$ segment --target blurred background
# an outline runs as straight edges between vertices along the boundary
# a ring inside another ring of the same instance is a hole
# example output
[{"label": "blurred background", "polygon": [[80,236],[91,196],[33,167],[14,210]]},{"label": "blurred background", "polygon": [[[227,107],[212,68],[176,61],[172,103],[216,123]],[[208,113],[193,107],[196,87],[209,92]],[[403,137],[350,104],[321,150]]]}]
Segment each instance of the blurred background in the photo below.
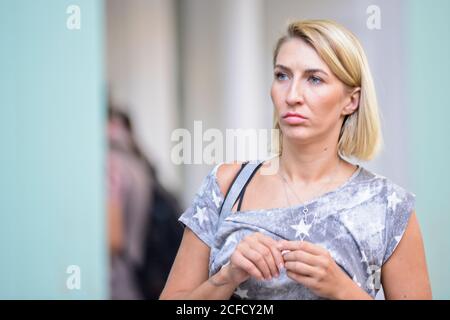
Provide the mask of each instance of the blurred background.
[{"label": "blurred background", "polygon": [[[194,133],[194,121],[202,121],[202,129],[271,128],[272,112],[269,90],[272,78],[272,51],[279,36],[283,34],[289,21],[308,18],[334,19],[352,30],[363,44],[374,76],[382,115],[384,149],[376,159],[362,165],[389,178],[417,195],[416,209],[424,239],[434,299],[450,299],[450,186],[450,142],[447,123],[450,118],[450,106],[447,98],[450,82],[449,0],[395,0],[91,0],[1,0],[0,5],[0,138],[1,144],[0,193],[0,299],[153,299],[162,285],[180,236],[175,219],[189,203],[212,164],[176,164],[171,158],[175,128],[184,128]],[[379,16],[379,28],[371,28],[367,21]]]}]

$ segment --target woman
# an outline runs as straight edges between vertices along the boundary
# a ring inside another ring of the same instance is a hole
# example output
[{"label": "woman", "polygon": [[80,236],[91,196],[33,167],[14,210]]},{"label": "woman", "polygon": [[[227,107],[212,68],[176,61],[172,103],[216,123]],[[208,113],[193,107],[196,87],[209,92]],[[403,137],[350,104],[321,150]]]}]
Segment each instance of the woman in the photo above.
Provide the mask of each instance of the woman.
[{"label": "woman", "polygon": [[[256,165],[222,164],[215,167],[205,179],[191,206],[179,219],[187,227],[170,275],[160,299],[227,299],[231,298],[252,299],[373,299],[382,286],[386,299],[429,299],[431,295],[422,238],[414,209],[415,195],[405,190],[388,179],[343,159],[344,156],[365,160],[372,159],[379,149],[381,138],[377,103],[372,78],[364,52],[355,36],[342,26],[330,21],[314,20],[297,22],[289,25],[287,34],[278,41],[273,57],[274,73],[271,95],[274,105],[274,124],[281,131],[279,156]],[[264,174],[262,166],[278,166],[277,174]]]}]

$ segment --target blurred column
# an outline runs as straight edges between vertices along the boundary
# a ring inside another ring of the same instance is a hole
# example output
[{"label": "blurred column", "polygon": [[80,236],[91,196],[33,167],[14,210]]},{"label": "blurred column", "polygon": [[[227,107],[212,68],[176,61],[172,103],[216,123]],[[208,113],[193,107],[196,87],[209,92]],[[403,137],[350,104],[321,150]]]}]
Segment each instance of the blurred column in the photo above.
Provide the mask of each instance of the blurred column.
[{"label": "blurred column", "polygon": [[264,33],[263,8],[264,2],[259,0],[229,0],[221,2],[222,28],[221,32],[222,48],[219,66],[222,70],[223,78],[223,88],[225,123],[227,128],[264,128],[264,113],[271,112],[264,109],[265,103],[264,98],[269,95],[268,88],[265,88],[264,74],[265,66],[265,46],[263,41]]},{"label": "blurred column", "polygon": [[[189,129],[194,140],[194,121],[201,120],[203,132],[210,128],[217,128],[222,132],[224,139],[224,157],[226,128],[269,128],[272,109],[268,107],[269,89],[264,79],[264,71],[268,62],[264,60],[265,54],[263,24],[263,1],[255,0],[213,0],[183,0],[178,2],[179,21],[181,77],[181,95],[183,118],[183,127]],[[202,179],[212,167],[204,165],[184,165],[184,203],[190,202]],[[204,141],[203,147],[209,143]]]}]

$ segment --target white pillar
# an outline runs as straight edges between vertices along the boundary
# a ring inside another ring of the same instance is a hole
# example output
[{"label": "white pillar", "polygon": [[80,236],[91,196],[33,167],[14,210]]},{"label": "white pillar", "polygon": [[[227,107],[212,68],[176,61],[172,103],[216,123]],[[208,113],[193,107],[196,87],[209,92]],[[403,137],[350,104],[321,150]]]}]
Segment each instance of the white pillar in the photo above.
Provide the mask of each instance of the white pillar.
[{"label": "white pillar", "polygon": [[[181,67],[182,94],[184,121],[183,127],[193,130],[193,120],[203,120],[203,132],[209,128],[219,128],[225,139],[226,128],[267,128],[268,123],[267,118],[273,111],[268,107],[269,89],[263,73],[268,69],[265,65],[264,24],[264,1],[256,0],[183,0],[181,4],[181,40],[182,46]],[[184,196],[184,204],[190,202],[202,179],[212,166],[189,165],[185,167]]]},{"label": "white pillar", "polygon": [[223,88],[225,123],[227,128],[264,128],[264,113],[271,112],[266,109],[265,99],[269,95],[268,88],[265,88],[264,73],[265,68],[264,64],[265,50],[264,40],[263,1],[257,0],[229,0],[220,2],[223,6],[222,15],[222,42],[223,50],[222,59],[219,65],[222,69],[224,79]]}]

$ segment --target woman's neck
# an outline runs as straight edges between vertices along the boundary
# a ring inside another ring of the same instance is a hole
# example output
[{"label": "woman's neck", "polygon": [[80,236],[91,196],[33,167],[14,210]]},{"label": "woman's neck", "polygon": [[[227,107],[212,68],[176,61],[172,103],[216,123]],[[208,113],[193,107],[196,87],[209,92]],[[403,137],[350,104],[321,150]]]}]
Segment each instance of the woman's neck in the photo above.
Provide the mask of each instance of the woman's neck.
[{"label": "woman's neck", "polygon": [[305,185],[306,186],[318,183],[320,183],[336,173],[336,169],[338,165],[342,165],[343,160],[338,155],[337,144],[325,143],[296,145],[292,144],[288,139],[284,139],[282,153],[280,156],[280,169],[282,174],[292,182]]}]

